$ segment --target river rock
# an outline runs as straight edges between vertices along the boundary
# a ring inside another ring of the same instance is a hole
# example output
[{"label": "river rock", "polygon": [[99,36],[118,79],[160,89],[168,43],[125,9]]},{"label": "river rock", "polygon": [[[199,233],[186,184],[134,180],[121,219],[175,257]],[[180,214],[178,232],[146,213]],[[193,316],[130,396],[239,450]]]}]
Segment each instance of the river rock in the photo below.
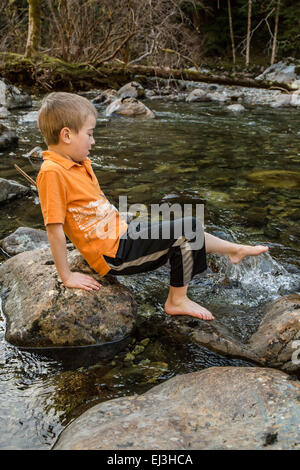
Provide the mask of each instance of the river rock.
[{"label": "river rock", "polygon": [[276,108],[283,107],[287,107],[291,106],[291,95],[287,94],[283,94],[283,95],[276,97],[273,103],[271,103],[271,107]]},{"label": "river rock", "polygon": [[189,94],[186,98],[186,101],[189,102],[206,102],[211,101],[210,97],[207,95],[206,91],[197,88],[192,91]]},{"label": "river rock", "polygon": [[136,98],[141,98],[145,96],[145,91],[143,87],[137,82],[133,81],[124,85],[123,87],[119,89],[118,94],[119,98],[129,98],[127,97]]},{"label": "river rock", "polygon": [[35,160],[43,160],[42,151],[43,151],[41,147],[37,146],[32,149],[32,150],[25,154],[24,155],[25,158],[27,158]]},{"label": "river rock", "polygon": [[155,118],[154,113],[141,102],[134,98],[121,98],[116,100],[107,107],[105,112],[106,116],[110,116],[114,114],[119,115],[126,117],[137,118],[135,117],[142,118]]},{"label": "river rock", "polygon": [[1,106],[0,109],[0,119],[4,119],[8,117],[10,114],[10,112],[3,106]]},{"label": "river rock", "polygon": [[68,253],[68,261],[72,271],[78,271],[93,275],[102,285],[99,291],[85,291],[81,289],[66,289],[59,280],[52,258],[50,249],[38,249],[19,254],[4,262],[0,267],[0,292],[3,303],[3,312],[7,320],[6,329],[6,340],[14,345],[24,347],[42,347],[46,348],[105,344],[123,339],[129,335],[134,327],[136,306],[133,296],[127,288],[119,284],[114,278],[108,277],[103,278],[92,271],[76,249]]},{"label": "river rock", "polygon": [[0,106],[4,106],[8,109],[12,109],[28,107],[32,106],[32,101],[30,96],[26,93],[11,84],[5,79],[1,78],[0,83]]},{"label": "river rock", "polygon": [[295,89],[300,88],[300,69],[299,64],[296,64],[291,61],[282,61],[268,67],[263,73],[256,77],[257,80],[265,80],[274,82],[283,83],[289,85]]},{"label": "river rock", "polygon": [[227,109],[235,113],[238,113],[246,111],[245,107],[243,105],[239,104],[233,104],[228,106],[227,105]]},{"label": "river rock", "polygon": [[243,343],[230,332],[226,326],[222,324],[219,320],[209,321],[200,320],[185,316],[179,316],[177,317],[167,318],[162,328],[167,335],[175,339],[177,336],[182,339],[185,338],[190,342],[203,346],[216,353],[226,356],[238,357],[255,362],[259,364],[263,364],[258,355],[247,345]]},{"label": "river rock", "polygon": [[29,194],[31,192],[30,188],[24,186],[12,180],[8,180],[1,178],[0,179],[0,203],[6,202],[9,200]]},{"label": "river rock", "polygon": [[49,245],[46,231],[42,230],[35,229],[27,227],[19,227],[17,230],[0,241],[0,245],[3,249],[8,255],[13,256],[22,252],[40,248],[49,248]]},{"label": "river rock", "polygon": [[285,371],[291,372],[300,369],[300,295],[295,294],[283,297],[270,304],[267,308],[266,312],[258,329],[251,337],[248,343],[249,348],[264,361],[266,365],[276,368],[280,368]]},{"label": "river rock", "polygon": [[13,146],[16,146],[18,142],[18,138],[15,132],[11,131],[5,126],[1,123],[0,124],[0,150],[5,150],[3,149],[9,148]]},{"label": "river rock", "polygon": [[[300,107],[300,94],[293,93],[291,96],[291,100],[290,102],[291,106],[298,107]],[[299,87],[300,89],[300,86]]]},{"label": "river rock", "polygon": [[116,90],[112,89],[106,89],[108,90],[101,91],[97,97],[92,100],[92,103],[95,104],[109,104],[118,99],[118,93]]},{"label": "river rock", "polygon": [[177,376],[153,388],[144,394],[114,399],[94,406],[77,418],[62,432],[53,448],[55,450],[113,450],[214,450],[236,449],[241,450],[265,450],[300,449],[300,385],[298,381],[291,381],[287,374],[271,369],[259,368],[221,367],[212,367],[204,370]]}]

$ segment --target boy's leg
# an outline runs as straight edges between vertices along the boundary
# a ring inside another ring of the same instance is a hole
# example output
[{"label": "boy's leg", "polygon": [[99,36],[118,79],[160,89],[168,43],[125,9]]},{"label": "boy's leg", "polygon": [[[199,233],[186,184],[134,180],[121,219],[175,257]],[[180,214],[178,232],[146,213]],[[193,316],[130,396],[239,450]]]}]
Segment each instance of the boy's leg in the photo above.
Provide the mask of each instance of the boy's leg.
[{"label": "boy's leg", "polygon": [[219,238],[205,232],[205,238],[206,252],[224,255],[228,257],[231,263],[235,264],[241,261],[244,257],[249,256],[256,256],[265,252],[268,251],[268,247],[260,245],[253,246],[249,245],[243,245],[230,242]]}]

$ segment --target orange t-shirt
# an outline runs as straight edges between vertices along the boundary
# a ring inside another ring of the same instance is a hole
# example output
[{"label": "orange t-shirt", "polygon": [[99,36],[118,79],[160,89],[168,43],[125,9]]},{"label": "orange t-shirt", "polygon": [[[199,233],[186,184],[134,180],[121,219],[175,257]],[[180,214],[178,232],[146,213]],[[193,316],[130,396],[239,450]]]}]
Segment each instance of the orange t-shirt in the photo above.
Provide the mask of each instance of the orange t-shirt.
[{"label": "orange t-shirt", "polygon": [[43,154],[44,160],[37,178],[37,184],[44,221],[45,225],[53,223],[61,223],[66,235],[94,270],[103,276],[110,270],[102,255],[115,257],[118,249],[120,237],[126,232],[128,226],[126,222],[122,220],[118,211],[106,198],[100,187],[97,179],[92,169],[90,158],[79,164],[66,158],[53,151],[45,151]]}]

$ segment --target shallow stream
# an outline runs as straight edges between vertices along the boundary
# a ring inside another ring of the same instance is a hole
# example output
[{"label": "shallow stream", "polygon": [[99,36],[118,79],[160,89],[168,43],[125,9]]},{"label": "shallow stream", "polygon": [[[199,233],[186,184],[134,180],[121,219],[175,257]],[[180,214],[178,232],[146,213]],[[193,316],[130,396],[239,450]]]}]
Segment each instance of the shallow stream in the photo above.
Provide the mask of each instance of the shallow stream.
[{"label": "shallow stream", "polygon": [[[263,305],[282,295],[299,292],[300,278],[299,230],[300,142],[300,113],[295,109],[248,108],[247,112],[237,115],[214,103],[170,103],[159,101],[145,101],[158,117],[154,120],[106,119],[100,107],[92,159],[101,187],[111,202],[118,206],[119,195],[128,196],[128,206],[135,203],[145,204],[150,212],[150,205],[164,203],[205,204],[205,229],[220,237],[244,243],[263,243],[270,247],[269,254],[245,261],[237,266],[229,266],[225,259],[211,255],[209,259],[210,272],[204,277],[194,278],[190,288],[191,297],[211,310],[236,336],[244,341],[255,331],[263,314]],[[142,392],[175,375],[198,370],[215,365],[231,365],[254,366],[246,361],[224,358],[190,342],[178,343],[175,338],[163,336],[159,327],[165,323],[163,307],[168,288],[168,267],[163,267],[155,272],[118,279],[134,291],[138,304],[138,327],[132,342],[124,352],[105,360],[96,360],[92,353],[83,364],[75,354],[73,360],[18,350],[4,341],[5,322],[0,320],[0,449],[47,449],[52,446],[61,430],[84,410],[101,401]],[[33,109],[15,111],[5,122],[19,134],[19,148],[0,153],[0,176],[27,184],[12,166],[15,162],[35,179],[39,165],[23,157],[36,145],[44,146],[36,124],[36,111],[41,97],[36,97]],[[44,228],[38,200],[33,195],[31,199],[13,201],[0,207],[0,239],[21,226]],[[126,353],[146,338],[151,340],[133,362],[123,360]]]}]

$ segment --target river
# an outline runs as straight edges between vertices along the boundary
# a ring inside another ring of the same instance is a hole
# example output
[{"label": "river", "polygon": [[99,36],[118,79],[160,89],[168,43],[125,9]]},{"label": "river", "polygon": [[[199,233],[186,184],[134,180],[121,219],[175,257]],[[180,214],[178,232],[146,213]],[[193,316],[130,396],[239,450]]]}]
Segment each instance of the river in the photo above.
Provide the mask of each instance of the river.
[{"label": "river", "polygon": [[[255,331],[261,319],[264,305],[282,295],[299,292],[300,268],[299,237],[300,113],[294,108],[251,107],[243,114],[235,114],[216,104],[208,103],[173,103],[147,100],[146,104],[156,113],[156,120],[106,119],[100,106],[95,135],[96,144],[92,152],[92,162],[101,187],[110,201],[118,207],[119,196],[127,196],[129,204],[144,204],[150,210],[152,204],[205,204],[205,226],[207,231],[221,237],[243,243],[268,244],[270,253],[232,267],[218,256],[209,256],[210,270],[206,276],[195,278],[190,287],[190,296],[213,312],[236,336],[244,341]],[[177,343],[174,338],[161,335],[160,328],[164,321],[163,305],[168,289],[168,270],[164,267],[152,273],[118,278],[134,291],[138,304],[138,328],[133,342],[149,338],[150,342],[133,364],[124,362],[125,351],[110,359],[80,363],[76,357],[71,361],[20,350],[4,341],[5,321],[0,320],[0,449],[49,449],[67,424],[89,407],[99,402],[134,393],[142,393],[155,385],[175,375],[198,370],[215,365],[254,366],[246,361],[224,358],[192,343]],[[3,122],[16,129],[19,139],[19,147],[1,153],[0,176],[27,184],[12,166],[15,162],[35,179],[39,165],[23,156],[37,145],[45,147],[36,125],[36,113],[41,97],[35,96],[32,110],[16,110]],[[14,201],[0,207],[0,239],[21,226],[44,228],[37,197],[27,199]],[[96,93],[85,94],[92,98]]]}]

